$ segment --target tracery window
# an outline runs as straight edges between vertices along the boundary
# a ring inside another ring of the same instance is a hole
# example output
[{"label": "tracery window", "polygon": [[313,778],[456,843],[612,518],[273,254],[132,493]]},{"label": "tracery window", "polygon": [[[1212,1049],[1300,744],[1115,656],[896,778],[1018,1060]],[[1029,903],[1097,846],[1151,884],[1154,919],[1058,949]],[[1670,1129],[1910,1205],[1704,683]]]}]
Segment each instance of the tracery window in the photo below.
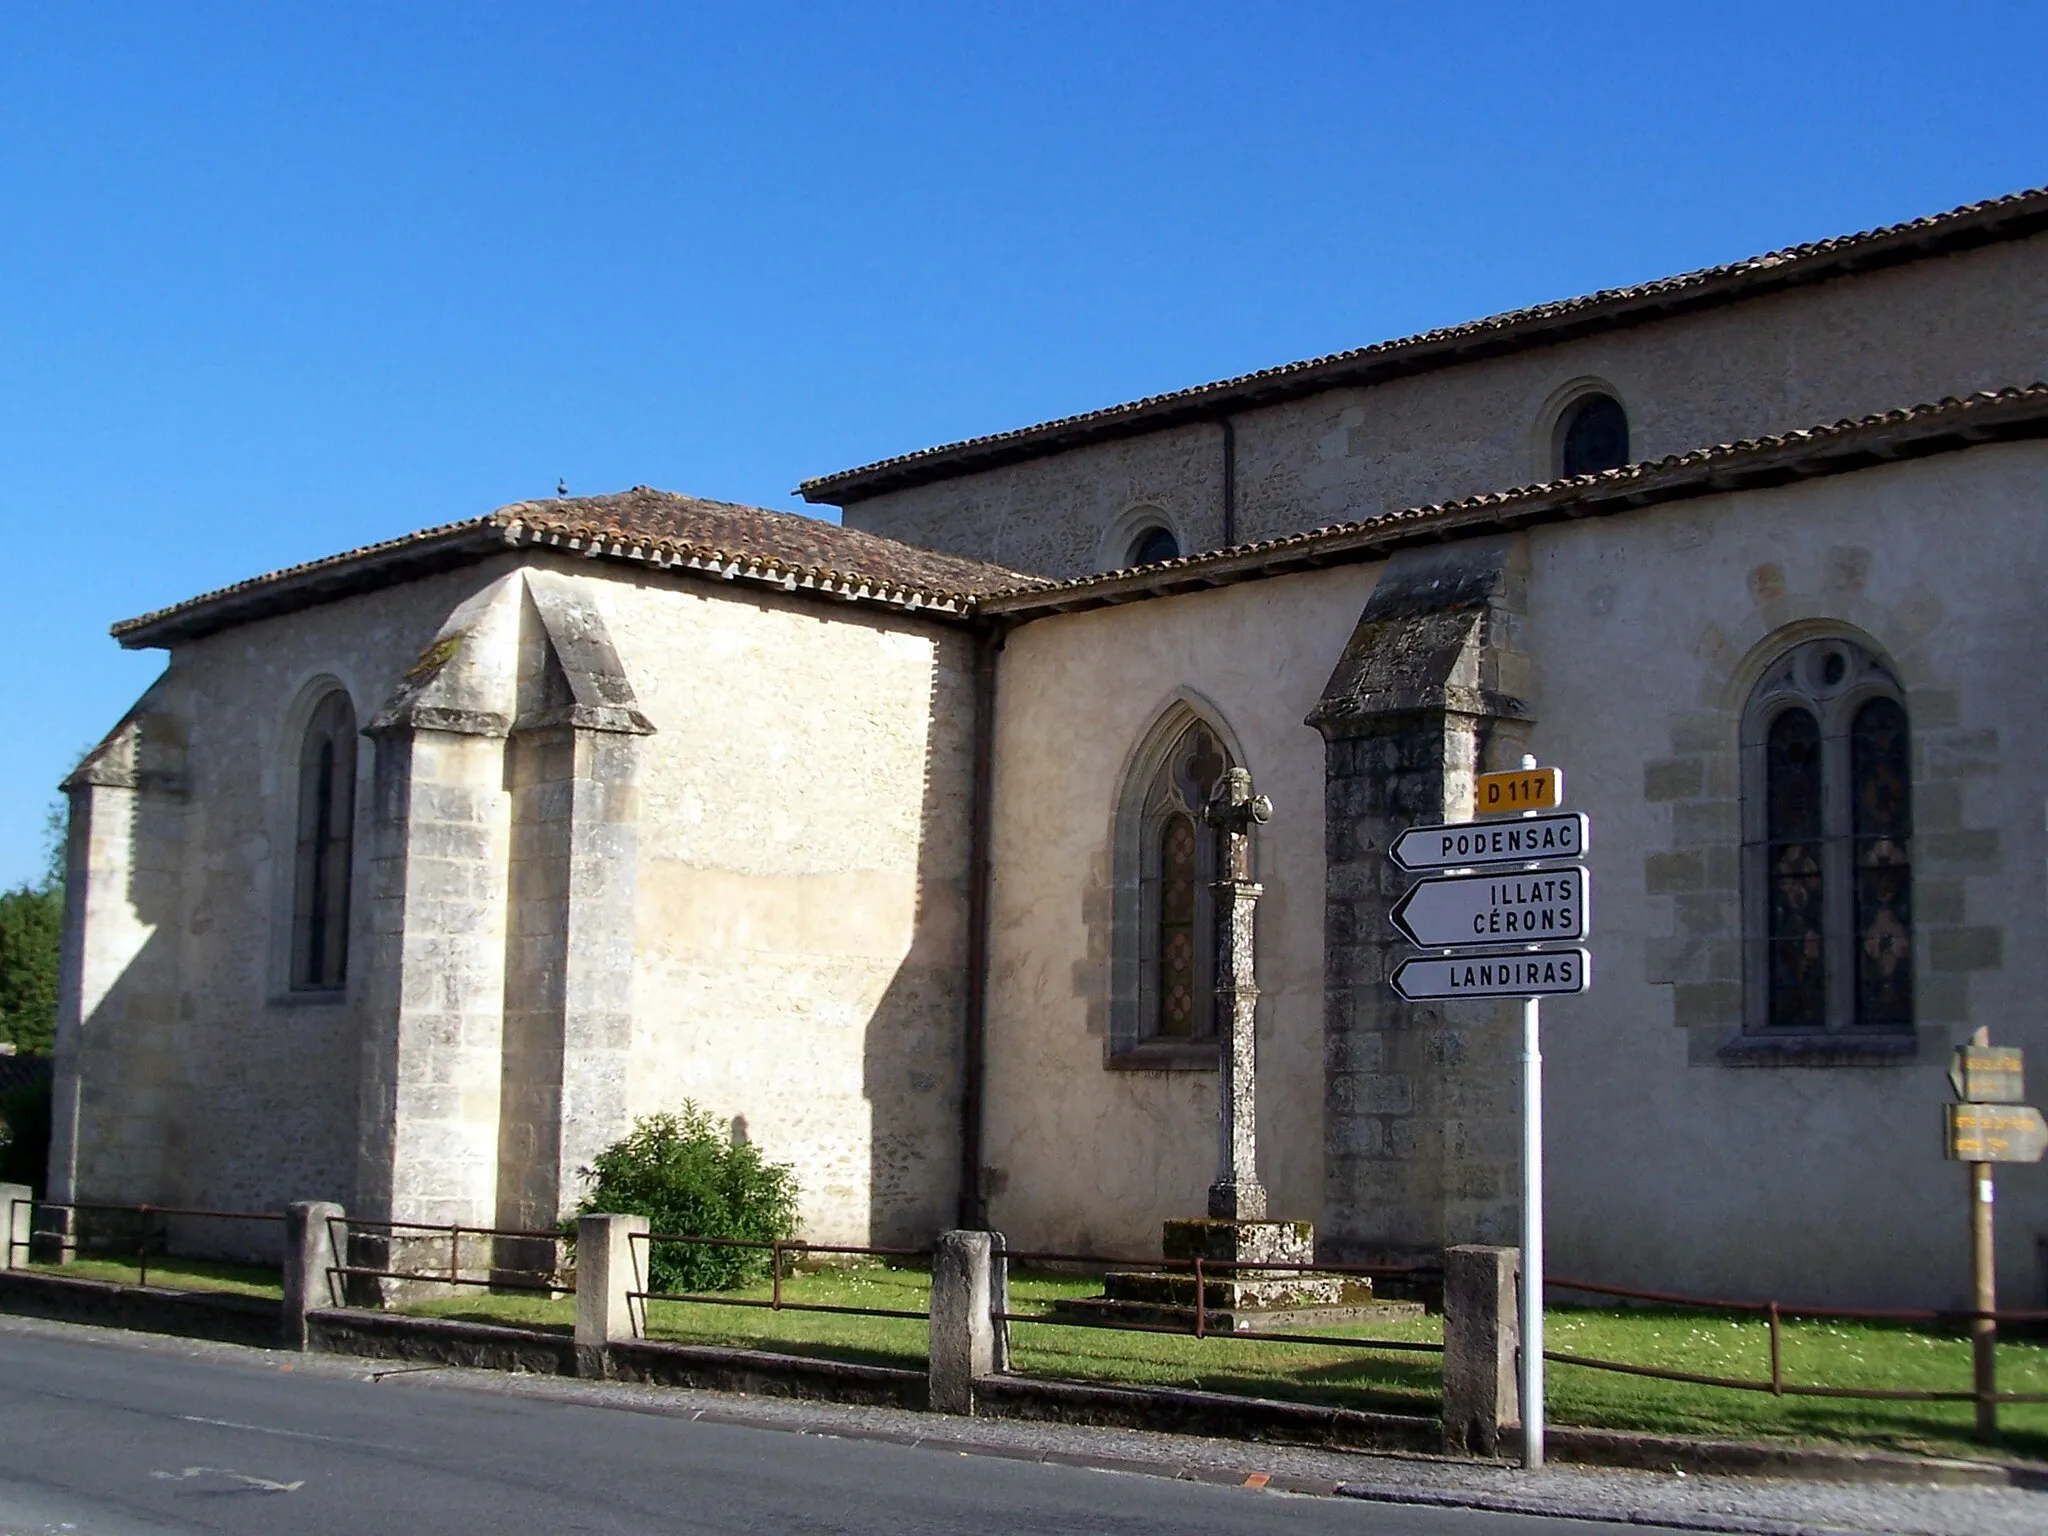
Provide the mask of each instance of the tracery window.
[{"label": "tracery window", "polygon": [[1630,432],[1626,411],[1615,398],[1602,392],[1583,396],[1569,406],[1561,420],[1558,437],[1558,474],[1565,476],[1589,474],[1621,467],[1630,462]]},{"label": "tracery window", "polygon": [[313,711],[301,740],[298,768],[293,916],[290,981],[294,991],[334,991],[344,986],[346,977],[355,792],[356,720],[348,695],[337,688],[323,697]]},{"label": "tracery window", "polygon": [[1747,1012],[1752,1030],[1771,1033],[1902,1032],[1912,1027],[1911,846],[1910,735],[1899,681],[1883,660],[1851,641],[1828,638],[1799,645],[1778,658],[1755,688],[1745,719],[1745,876],[1749,942]]}]

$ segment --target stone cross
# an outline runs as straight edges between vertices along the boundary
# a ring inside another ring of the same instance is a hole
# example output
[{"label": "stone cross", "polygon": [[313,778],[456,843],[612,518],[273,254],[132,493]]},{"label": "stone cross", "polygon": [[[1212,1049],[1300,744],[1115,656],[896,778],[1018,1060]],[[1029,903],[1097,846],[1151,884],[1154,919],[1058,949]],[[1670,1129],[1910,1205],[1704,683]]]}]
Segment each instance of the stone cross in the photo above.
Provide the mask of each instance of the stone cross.
[{"label": "stone cross", "polygon": [[1251,880],[1250,827],[1270,820],[1271,800],[1254,792],[1250,773],[1233,767],[1222,776],[1203,814],[1217,835],[1217,878],[1212,887],[1216,917],[1215,1018],[1220,1037],[1218,1173],[1207,1198],[1210,1217],[1233,1221],[1264,1220],[1267,1200],[1257,1172],[1254,1026],[1257,989],[1255,982],[1254,912],[1263,887]]}]

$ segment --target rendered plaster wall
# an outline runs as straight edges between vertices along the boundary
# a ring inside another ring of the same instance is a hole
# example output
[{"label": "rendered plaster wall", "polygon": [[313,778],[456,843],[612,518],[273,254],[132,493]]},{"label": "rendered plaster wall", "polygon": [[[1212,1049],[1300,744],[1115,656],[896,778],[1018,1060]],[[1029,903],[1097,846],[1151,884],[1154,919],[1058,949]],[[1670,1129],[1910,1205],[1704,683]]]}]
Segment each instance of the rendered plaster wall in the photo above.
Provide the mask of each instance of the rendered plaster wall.
[{"label": "rendered plaster wall", "polygon": [[833,606],[705,584],[603,577],[596,597],[653,733],[639,741],[638,906],[630,1110],[637,1116],[694,1102],[799,1174],[806,1236],[823,1241],[923,1242],[955,1220],[965,947],[964,917],[972,719],[971,650],[963,633],[853,605]]},{"label": "rendered plaster wall", "polygon": [[1156,1252],[1163,1219],[1202,1214],[1217,1167],[1216,1073],[1109,1068],[1114,817],[1130,759],[1165,712],[1192,703],[1238,742],[1257,789],[1273,799],[1273,820],[1255,835],[1256,875],[1265,888],[1257,913],[1259,1167],[1275,1219],[1319,1218],[1323,1184],[1323,740],[1305,722],[1373,584],[1373,567],[1355,567],[1033,622],[1012,633],[1000,661],[996,739],[993,915],[985,1160],[992,1222],[1015,1244],[1128,1255]]},{"label": "rendered plaster wall", "polygon": [[[1527,645],[1540,677],[1533,749],[1565,769],[1569,804],[1592,813],[1594,990],[1545,1005],[1552,1268],[1562,1274],[1739,1296],[1878,1304],[1967,1304],[1965,1172],[1939,1155],[1948,1050],[1978,1024],[2028,1051],[2032,1099],[2048,1099],[2048,1028],[2042,1023],[2044,878],[2044,722],[2031,697],[2044,638],[2037,580],[2048,550],[2048,447],[2014,444],[1532,532]],[[1892,661],[1905,688],[1913,735],[1917,1057],[1898,1066],[1736,1067],[1719,1052],[1742,1026],[1738,722],[1748,690],[1764,663],[1792,643],[1826,633],[1857,637]],[[2037,1245],[2048,1232],[2048,1168],[2019,1166],[2001,1173],[1998,1210],[2003,1297],[2016,1306],[2048,1303]]]},{"label": "rendered plaster wall", "polygon": [[[1631,416],[1631,457],[1642,460],[2048,376],[2048,236],[2036,236],[1505,356],[1443,368],[1365,389],[1343,389],[1235,416],[1238,538],[1258,539],[1551,478],[1555,418],[1575,390],[1597,385],[1614,390]],[[1062,578],[1101,568],[1101,534],[1135,503],[1158,505],[1182,531],[1187,549],[1211,547],[1221,540],[1222,435],[1219,427],[1196,424],[889,493],[846,507],[847,526]]]},{"label": "rendered plaster wall", "polygon": [[270,1211],[296,1199],[356,1200],[358,1105],[369,947],[371,801],[375,752],[367,738],[360,742],[348,986],[338,995],[293,995],[287,987],[298,741],[308,710],[331,680],[346,688],[362,726],[461,599],[500,573],[501,561],[239,627],[180,647],[141,707],[146,731],[178,740],[179,773],[146,778],[143,791],[93,787],[88,823],[73,839],[88,874],[69,935],[77,983],[67,982],[59,1045],[78,1059],[77,1198]]}]

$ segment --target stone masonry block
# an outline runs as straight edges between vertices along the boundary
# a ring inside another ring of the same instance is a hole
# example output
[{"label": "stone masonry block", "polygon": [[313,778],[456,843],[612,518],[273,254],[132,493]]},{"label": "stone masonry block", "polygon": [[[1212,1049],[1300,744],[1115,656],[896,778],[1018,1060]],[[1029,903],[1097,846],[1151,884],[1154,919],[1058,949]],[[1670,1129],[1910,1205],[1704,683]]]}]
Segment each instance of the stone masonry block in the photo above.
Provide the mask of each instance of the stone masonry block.
[{"label": "stone masonry block", "polygon": [[1933,970],[1949,972],[1995,969],[2002,967],[2002,929],[1990,925],[1934,929],[1930,936],[1930,959]]},{"label": "stone masonry block", "polygon": [[1645,801],[1664,802],[1694,798],[1702,792],[1704,780],[1703,761],[1699,756],[1659,759],[1645,763],[1643,771],[1643,794]]},{"label": "stone masonry block", "polygon": [[1965,884],[1962,880],[1925,877],[1914,881],[1911,893],[1915,919],[1924,928],[1958,925],[1962,922],[1966,914]]},{"label": "stone masonry block", "polygon": [[1989,872],[1997,866],[2000,850],[2000,835],[1996,829],[1974,830],[1923,834],[1915,837],[1913,847],[1917,863],[1963,867],[1982,872]]},{"label": "stone masonry block", "polygon": [[1996,774],[2000,767],[1999,732],[1989,729],[1922,732],[1921,775],[1928,780]]},{"label": "stone masonry block", "polygon": [[1645,890],[1652,895],[1698,890],[1706,883],[1706,861],[1702,850],[1652,854],[1645,859]]},{"label": "stone masonry block", "polygon": [[1962,784],[1954,781],[1931,780],[1924,777],[1912,787],[1912,823],[1917,833],[1959,830],[1963,823]]},{"label": "stone masonry block", "polygon": [[1676,802],[1671,809],[1672,842],[1679,847],[1709,845],[1722,846],[1739,842],[1741,835],[1740,803],[1732,799]]},{"label": "stone masonry block", "polygon": [[1701,982],[1674,986],[1674,1023],[1682,1029],[1740,1022],[1742,1005],[1740,984],[1731,982]]}]

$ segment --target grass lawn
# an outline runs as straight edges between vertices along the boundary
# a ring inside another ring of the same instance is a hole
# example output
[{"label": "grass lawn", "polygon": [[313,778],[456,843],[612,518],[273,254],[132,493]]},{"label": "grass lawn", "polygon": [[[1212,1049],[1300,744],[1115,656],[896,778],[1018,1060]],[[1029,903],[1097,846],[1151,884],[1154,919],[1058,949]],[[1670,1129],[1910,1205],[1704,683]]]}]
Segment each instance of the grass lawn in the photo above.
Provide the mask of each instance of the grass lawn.
[{"label": "grass lawn", "polygon": [[[1273,1343],[1240,1337],[1193,1337],[1036,1324],[1012,1325],[1013,1367],[1029,1375],[1121,1383],[1180,1386],[1371,1409],[1427,1413],[1435,1409],[1440,1367],[1434,1355]],[[1831,1441],[1940,1454],[1982,1454],[1969,1438],[1972,1406],[1785,1397],[1669,1383],[1553,1362],[1547,1399],[1553,1423],[1705,1436]],[[1546,1318],[1550,1350],[1755,1380],[1769,1378],[1767,1331],[1761,1320],[1667,1310],[1556,1307]],[[649,1336],[677,1342],[731,1345],[922,1370],[927,1359],[923,1319],[870,1318],[697,1304],[653,1303]],[[1967,1389],[1971,1374],[1967,1339],[1902,1326],[1789,1321],[1783,1329],[1786,1382],[1943,1390]],[[924,1310],[929,1276],[916,1269],[875,1264],[810,1272],[785,1278],[784,1300]],[[573,1299],[481,1294],[407,1304],[410,1313],[567,1330],[573,1326]],[[1026,1313],[1059,1296],[1094,1296],[1100,1284],[1085,1277],[1017,1271],[1013,1274],[1011,1310]],[[2001,1388],[2048,1393],[2048,1344],[2014,1342],[1999,1348]],[[2006,1452],[2048,1461],[2048,1404],[2002,1408]],[[1330,1336],[1440,1341],[1439,1317],[1328,1332]],[[766,1284],[731,1293],[738,1298],[766,1299]]]},{"label": "grass lawn", "polygon": [[[153,1287],[187,1290],[211,1290],[282,1299],[280,1272],[274,1268],[201,1259],[152,1255],[147,1270],[147,1283]],[[36,1264],[21,1266],[29,1271],[67,1277],[132,1285],[138,1282],[138,1268],[133,1260],[80,1257],[65,1265]]]}]

